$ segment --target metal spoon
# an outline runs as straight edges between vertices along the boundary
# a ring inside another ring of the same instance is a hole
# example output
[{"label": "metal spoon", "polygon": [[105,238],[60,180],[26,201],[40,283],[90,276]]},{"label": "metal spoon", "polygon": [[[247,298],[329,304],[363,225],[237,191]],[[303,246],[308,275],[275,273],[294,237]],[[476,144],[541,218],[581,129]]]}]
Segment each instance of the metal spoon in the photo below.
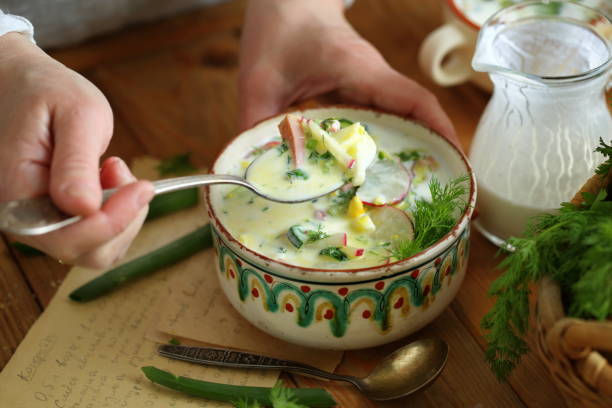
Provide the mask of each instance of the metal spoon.
[{"label": "metal spoon", "polygon": [[306,374],[351,383],[372,400],[388,400],[407,396],[425,387],[437,378],[442,371],[447,361],[448,355],[448,346],[444,341],[437,339],[426,339],[413,342],[400,348],[384,358],[367,376],[360,378],[347,375],[332,374],[307,365],[291,361],[277,359],[249,353],[223,349],[168,345],[161,345],[158,350],[160,355],[175,359],[206,365],[246,368],[275,369]]},{"label": "metal spoon", "polygon": [[[38,198],[18,200],[0,203],[0,231],[21,235],[38,235],[50,232],[79,221],[81,217],[66,214],[57,208],[49,196],[38,197]],[[312,196],[295,199],[288,199],[270,196],[261,191],[244,178],[232,175],[225,175],[205,174],[166,179],[153,182],[155,195],[162,194],[184,189],[214,184],[235,184],[248,188],[258,195],[269,200],[284,203],[296,203],[309,201],[331,193],[342,186],[335,186],[332,190],[323,192],[317,191]],[[116,189],[103,190],[103,202],[116,192]]]}]

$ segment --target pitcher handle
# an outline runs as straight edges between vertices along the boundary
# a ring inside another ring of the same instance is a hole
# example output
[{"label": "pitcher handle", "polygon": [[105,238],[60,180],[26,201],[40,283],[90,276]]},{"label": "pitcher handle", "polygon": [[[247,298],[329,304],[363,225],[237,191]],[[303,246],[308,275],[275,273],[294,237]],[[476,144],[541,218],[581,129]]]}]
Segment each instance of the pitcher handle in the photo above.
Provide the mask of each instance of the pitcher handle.
[{"label": "pitcher handle", "polygon": [[421,46],[419,52],[418,60],[422,71],[428,75],[433,81],[442,86],[453,86],[467,81],[473,74],[471,67],[471,56],[472,46],[465,32],[452,23],[447,23],[429,34]]}]

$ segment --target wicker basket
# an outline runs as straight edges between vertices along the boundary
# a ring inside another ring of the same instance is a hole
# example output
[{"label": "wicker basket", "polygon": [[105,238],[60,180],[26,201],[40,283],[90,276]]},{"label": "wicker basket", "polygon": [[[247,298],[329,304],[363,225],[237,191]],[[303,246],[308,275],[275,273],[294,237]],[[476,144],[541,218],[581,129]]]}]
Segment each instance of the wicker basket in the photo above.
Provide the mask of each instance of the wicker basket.
[{"label": "wicker basket", "polygon": [[[612,321],[601,322],[584,320],[566,317],[562,306],[560,289],[557,283],[547,278],[540,281],[537,304],[537,345],[538,351],[556,385],[562,393],[569,407],[612,407],[612,352]],[[581,192],[597,192],[601,187],[612,183],[612,171],[604,181],[600,176],[593,176],[574,197],[571,203],[578,204],[582,202]]]}]

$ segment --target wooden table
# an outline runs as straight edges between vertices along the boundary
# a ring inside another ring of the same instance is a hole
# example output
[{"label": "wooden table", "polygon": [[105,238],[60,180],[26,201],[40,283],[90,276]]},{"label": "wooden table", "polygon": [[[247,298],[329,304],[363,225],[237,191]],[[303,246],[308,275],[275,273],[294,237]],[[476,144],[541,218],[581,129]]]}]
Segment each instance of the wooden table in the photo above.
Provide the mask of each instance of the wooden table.
[{"label": "wooden table", "polygon": [[[84,74],[106,94],[115,112],[115,135],[106,155],[118,155],[127,160],[146,154],[162,158],[189,151],[198,165],[209,166],[226,141],[236,133],[237,95],[235,84],[238,46],[245,3],[238,1],[134,28],[72,48],[53,52],[53,56],[68,66]],[[467,276],[454,302],[438,319],[414,337],[437,336],[448,342],[451,348],[449,362],[441,377],[427,390],[409,398],[387,403],[372,403],[345,386],[319,382],[331,391],[341,407],[353,408],[364,407],[559,407],[564,405],[535,354],[528,355],[507,383],[498,383],[484,361],[484,343],[478,323],[491,304],[485,293],[489,285],[500,273],[496,270],[495,248],[475,231],[471,241],[472,250]],[[376,46],[395,68],[425,85],[435,93],[454,122],[463,145],[468,149],[477,123],[489,96],[470,84],[449,88],[440,88],[424,77],[417,67],[416,58],[418,47],[425,35],[441,23],[441,10],[437,2],[419,2],[407,0],[360,0],[346,13],[358,31]],[[0,239],[0,369],[4,366],[30,327],[48,304],[69,269],[48,257],[27,258],[9,248],[7,239]],[[339,372],[368,369],[383,355],[399,345],[391,345],[358,352],[347,352]],[[283,376],[296,386],[313,386],[317,381],[297,376]]]}]

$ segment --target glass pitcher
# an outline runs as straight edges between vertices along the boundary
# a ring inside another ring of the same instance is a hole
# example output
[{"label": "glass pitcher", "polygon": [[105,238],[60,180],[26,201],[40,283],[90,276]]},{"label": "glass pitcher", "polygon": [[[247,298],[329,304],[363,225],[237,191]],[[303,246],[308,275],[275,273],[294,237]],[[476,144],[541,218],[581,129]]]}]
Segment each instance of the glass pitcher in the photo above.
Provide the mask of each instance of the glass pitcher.
[{"label": "glass pitcher", "polygon": [[602,137],[608,143],[612,136],[612,119],[605,100],[605,88],[609,81],[612,64],[612,22],[598,11],[577,3],[552,2],[524,2],[497,12],[481,28],[472,65],[475,70],[488,72],[494,85],[494,92],[479,123],[470,153],[470,159],[477,175],[479,215],[475,225],[489,240],[501,246],[508,237],[522,235],[529,217],[558,208],[561,202],[568,201],[594,171],[603,156],[593,152]]}]

